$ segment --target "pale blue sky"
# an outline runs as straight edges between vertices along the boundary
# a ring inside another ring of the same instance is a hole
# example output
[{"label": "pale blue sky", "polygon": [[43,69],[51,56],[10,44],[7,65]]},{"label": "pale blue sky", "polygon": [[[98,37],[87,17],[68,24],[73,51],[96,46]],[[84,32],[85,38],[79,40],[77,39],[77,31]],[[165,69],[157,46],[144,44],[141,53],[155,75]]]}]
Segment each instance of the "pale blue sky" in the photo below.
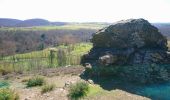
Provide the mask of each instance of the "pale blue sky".
[{"label": "pale blue sky", "polygon": [[150,21],[151,22],[170,22],[170,0],[0,0],[0,18],[11,18],[20,19],[25,20],[23,19],[39,18],[43,18],[51,21],[82,22],[113,22],[124,19],[135,18],[144,18]]}]

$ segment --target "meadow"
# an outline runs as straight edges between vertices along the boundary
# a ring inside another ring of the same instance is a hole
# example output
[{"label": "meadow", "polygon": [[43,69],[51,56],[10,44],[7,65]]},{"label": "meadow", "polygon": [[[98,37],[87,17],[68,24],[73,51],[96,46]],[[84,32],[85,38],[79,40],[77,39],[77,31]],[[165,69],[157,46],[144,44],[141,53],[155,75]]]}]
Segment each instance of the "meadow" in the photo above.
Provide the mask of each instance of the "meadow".
[{"label": "meadow", "polygon": [[0,68],[1,70],[5,70],[8,72],[14,71],[15,72],[19,72],[28,71],[37,70],[45,68],[54,68],[63,66],[80,65],[81,56],[86,53],[91,49],[92,45],[91,43],[79,43],[75,44],[65,45],[56,46],[58,47],[47,48],[43,50],[30,52],[31,53],[18,54],[10,56],[2,57],[0,60]]},{"label": "meadow", "polygon": [[107,26],[110,24],[107,23],[72,23],[68,24],[60,26],[40,26],[26,27],[4,27],[0,28],[0,30],[9,30],[9,31],[14,30],[18,30],[31,31],[29,30],[34,31],[41,31],[56,30],[60,29],[67,30],[71,30],[86,29],[93,29],[97,30]]}]

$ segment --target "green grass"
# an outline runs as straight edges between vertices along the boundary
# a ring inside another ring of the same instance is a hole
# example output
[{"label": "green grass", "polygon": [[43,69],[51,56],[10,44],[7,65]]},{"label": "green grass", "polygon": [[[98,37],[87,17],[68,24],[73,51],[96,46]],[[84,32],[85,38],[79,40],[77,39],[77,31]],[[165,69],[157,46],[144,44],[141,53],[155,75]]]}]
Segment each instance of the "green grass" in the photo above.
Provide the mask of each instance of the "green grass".
[{"label": "green grass", "polygon": [[12,90],[7,88],[2,88],[4,89],[0,89],[0,100],[19,100],[19,95]]},{"label": "green grass", "polygon": [[37,31],[41,30],[45,31],[52,30],[56,30],[60,29],[67,30],[71,30],[86,29],[97,29],[97,30],[102,28],[108,26],[108,24],[102,23],[72,23],[74,24],[69,24],[61,26],[41,26],[27,27],[6,27],[0,28],[0,30],[4,31],[7,30],[12,31],[10,30],[15,31],[16,30],[31,31],[29,30],[34,31],[35,31],[39,30]]},{"label": "green grass", "polygon": [[[65,45],[61,45],[57,47],[49,48],[39,51],[34,51],[29,53],[19,54],[18,54],[11,56],[4,57],[1,61],[0,59],[0,69],[4,69],[5,68],[6,70],[11,72],[12,71],[18,72],[25,71],[29,71],[42,69],[46,68],[57,67],[69,65],[78,65],[80,64],[81,56],[88,52],[92,47],[92,44],[90,43],[76,43],[78,44]],[[65,54],[60,56],[64,56],[63,58],[63,62],[61,65],[61,57],[58,57],[58,54],[60,54],[58,51],[59,49],[63,51],[64,53]],[[54,53],[53,51],[53,56],[50,55],[50,51],[55,49]],[[4,70],[1,71],[4,72]]]},{"label": "green grass", "polygon": [[100,86],[96,85],[91,85],[90,83],[89,87],[89,91],[87,95],[88,96],[95,96],[95,95],[104,91]]},{"label": "green grass", "polygon": [[0,88],[8,88],[10,86],[9,82],[3,80],[1,81],[0,79]]},{"label": "green grass", "polygon": [[[9,58],[9,60],[16,59],[14,60],[21,59],[30,59],[37,58],[48,57],[50,52],[50,48],[45,49],[40,51],[35,51],[28,53],[21,54],[17,54],[13,56],[8,56],[2,59],[8,60]],[[78,43],[76,44],[72,44],[67,46],[63,45],[61,45],[57,47],[52,47],[55,48],[57,51],[59,48],[66,49],[70,48],[74,50],[71,50],[71,54],[83,54],[87,52],[92,48],[92,44],[90,43]]]},{"label": "green grass", "polygon": [[0,69],[0,75],[5,75],[12,72],[11,69],[6,68],[2,67]]},{"label": "green grass", "polygon": [[44,78],[42,77],[37,76],[32,78],[31,78],[27,81],[26,86],[29,87],[41,86],[45,84],[46,83]]},{"label": "green grass", "polygon": [[72,84],[69,88],[69,92],[68,97],[72,100],[78,100],[86,96],[87,96],[87,94],[89,91],[89,87],[87,83],[83,82],[79,82],[75,84]]}]

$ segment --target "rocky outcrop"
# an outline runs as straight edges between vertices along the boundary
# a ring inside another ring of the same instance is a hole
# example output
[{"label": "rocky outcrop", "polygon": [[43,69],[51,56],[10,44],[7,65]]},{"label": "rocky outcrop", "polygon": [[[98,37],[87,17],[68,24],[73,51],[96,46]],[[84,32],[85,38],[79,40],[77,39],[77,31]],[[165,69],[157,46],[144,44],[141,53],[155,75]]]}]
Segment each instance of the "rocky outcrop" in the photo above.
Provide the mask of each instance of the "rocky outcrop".
[{"label": "rocky outcrop", "polygon": [[156,63],[160,64],[162,63],[166,63],[167,53],[167,39],[160,33],[158,29],[150,24],[147,20],[141,19],[130,19],[126,20],[123,20],[116,23],[105,28],[100,30],[94,34],[91,40],[92,44],[93,42],[93,47],[88,54],[84,55],[82,58],[82,62],[83,64],[88,63],[92,64],[94,66],[103,66],[114,65],[114,64],[118,65],[122,65],[126,64],[127,65],[132,64],[130,65],[139,64],[145,64]]}]

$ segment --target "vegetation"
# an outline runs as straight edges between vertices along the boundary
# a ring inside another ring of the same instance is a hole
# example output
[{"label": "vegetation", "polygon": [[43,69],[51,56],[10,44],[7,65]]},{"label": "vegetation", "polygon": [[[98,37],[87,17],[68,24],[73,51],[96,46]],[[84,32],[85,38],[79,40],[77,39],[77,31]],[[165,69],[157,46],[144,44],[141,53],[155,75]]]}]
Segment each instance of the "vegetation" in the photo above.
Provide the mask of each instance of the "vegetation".
[{"label": "vegetation", "polygon": [[11,71],[11,70],[7,68],[1,67],[0,69],[0,73],[1,75],[5,75],[12,72]]},{"label": "vegetation", "polygon": [[25,27],[6,27],[0,28],[0,30],[28,30],[26,31],[31,30],[35,30],[33,31],[37,30],[41,31],[45,30],[43,31],[51,30],[62,29],[67,30],[67,29],[71,30],[86,29],[100,29],[108,25],[108,23],[72,23],[74,24],[70,24],[58,26],[50,25],[52,26],[48,25],[50,26],[39,26]]},{"label": "vegetation", "polygon": [[43,77],[35,76],[37,77],[30,78],[26,84],[28,88],[29,87],[41,86],[46,83],[45,82],[45,81]]},{"label": "vegetation", "polygon": [[2,88],[4,89],[0,89],[0,100],[19,100],[19,95],[12,90],[7,88]]},{"label": "vegetation", "polygon": [[60,66],[73,65],[78,65],[80,64],[81,56],[86,53],[91,49],[92,45],[93,44],[87,43],[76,43],[78,44],[61,45],[56,47],[50,48],[45,49],[40,51],[36,51],[28,53],[22,54],[17,54],[12,56],[2,57],[4,58],[0,60],[0,68],[0,73],[5,74],[12,71],[17,72],[29,71],[46,68],[56,67]]},{"label": "vegetation", "polygon": [[[69,65],[80,65],[80,61],[82,56],[86,53],[92,48],[92,44],[88,43],[91,36],[96,30],[102,28],[106,26],[105,24],[98,24],[88,23],[84,24],[78,23],[73,24],[69,24],[61,26],[46,26],[24,27],[15,27],[17,28],[11,27],[10,28],[4,27],[0,28],[0,71],[0,75],[5,75],[12,72],[18,72],[38,70],[46,68],[50,68],[63,67]],[[149,65],[119,66],[110,66],[106,68],[100,67],[87,68],[84,74],[90,77],[95,75],[99,75],[104,77],[111,76],[117,76],[121,77],[120,79],[124,78],[134,83],[136,80],[141,83],[154,83],[158,81],[160,82],[169,80],[170,67],[162,66],[154,64]],[[69,91],[68,97],[72,100],[78,100],[84,98],[86,95],[87,97],[96,96],[96,94],[108,93],[111,91],[105,91],[101,83],[100,86],[88,84],[84,82],[80,82],[73,84],[69,87]],[[26,83],[26,87],[30,87],[41,86],[41,94],[45,93],[55,90],[55,84],[46,84],[45,78],[38,76],[32,78],[21,80]],[[11,85],[6,81],[0,81],[0,100],[18,100],[19,98],[18,94],[14,91],[8,88]],[[137,91],[137,93],[133,87],[132,89],[136,95],[140,90],[143,91],[142,88]],[[117,87],[119,89],[124,90],[126,88]],[[149,89],[149,92],[147,89],[147,93],[151,93],[150,91],[153,89]],[[101,81],[107,86],[107,82]],[[170,47],[170,43],[168,40],[168,47]],[[154,94],[158,94],[157,90]]]},{"label": "vegetation", "polygon": [[[37,50],[41,50],[44,48],[45,48],[62,44],[67,40],[67,41],[77,43],[81,42],[85,42],[89,41],[93,33],[97,32],[95,31],[104,27],[108,26],[108,24],[106,23],[71,23],[73,24],[69,24],[61,26],[44,26],[26,27],[1,27],[0,30],[0,46],[1,44],[0,51],[0,56],[13,55],[17,53],[24,53],[33,51]],[[159,28],[162,33],[169,38],[168,34],[169,32],[167,31],[168,27],[165,30],[164,27],[159,27],[159,24],[158,26]],[[13,49],[8,49],[8,48],[12,48]]]},{"label": "vegetation", "polygon": [[96,94],[104,92],[104,91],[100,86],[96,85],[91,85],[90,83],[89,87],[89,91],[87,95],[88,97],[93,96],[97,95]]},{"label": "vegetation", "polygon": [[83,82],[78,82],[78,83],[71,85],[69,91],[68,97],[72,100],[77,100],[86,96],[89,91],[89,87],[87,83]]},{"label": "vegetation", "polygon": [[56,46],[63,44],[72,44],[76,43],[85,42],[89,41],[89,40],[91,36],[96,30],[92,29],[74,29],[76,30],[68,29],[58,29],[50,30],[52,29],[46,30],[35,30],[31,28],[26,28],[27,30],[24,28],[19,29],[17,28],[12,29],[8,28],[0,28],[0,36],[1,34],[0,41],[0,58],[5,56],[12,55],[20,53],[25,53],[38,50],[41,50],[45,48]]},{"label": "vegetation", "polygon": [[0,81],[0,88],[6,88],[10,86],[8,85],[10,85],[8,81]]},{"label": "vegetation", "polygon": [[53,90],[54,90],[55,86],[54,84],[46,84],[48,85],[44,85],[41,90],[41,93],[44,93],[49,92]]}]

